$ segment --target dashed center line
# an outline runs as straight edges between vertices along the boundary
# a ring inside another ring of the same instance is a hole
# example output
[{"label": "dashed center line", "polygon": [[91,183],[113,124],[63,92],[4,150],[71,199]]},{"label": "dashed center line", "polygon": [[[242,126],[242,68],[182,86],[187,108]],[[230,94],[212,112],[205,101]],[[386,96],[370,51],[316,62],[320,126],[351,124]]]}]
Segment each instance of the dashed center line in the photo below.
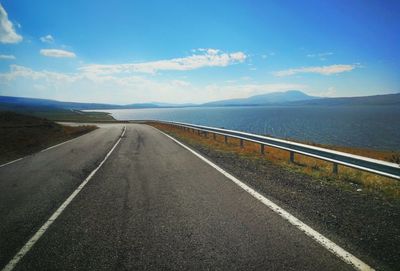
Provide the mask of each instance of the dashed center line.
[{"label": "dashed center line", "polygon": [[13,270],[18,263],[29,251],[47,230],[51,225],[60,215],[85,186],[96,173],[102,166],[106,161],[120,142],[126,131],[126,127],[125,125],[123,131],[118,140],[107,154],[100,164],[91,172],[88,176],[78,187],[62,204],[40,228],[19,251],[11,260],[1,271],[9,271]]}]

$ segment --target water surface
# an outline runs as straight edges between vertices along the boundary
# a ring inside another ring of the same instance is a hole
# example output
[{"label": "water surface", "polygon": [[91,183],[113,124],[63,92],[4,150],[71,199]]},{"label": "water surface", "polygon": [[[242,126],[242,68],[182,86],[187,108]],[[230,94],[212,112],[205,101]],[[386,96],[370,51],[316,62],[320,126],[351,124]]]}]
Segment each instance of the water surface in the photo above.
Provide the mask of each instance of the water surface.
[{"label": "water surface", "polygon": [[231,107],[187,108],[141,109],[107,110],[117,120],[162,120],[177,121],[225,128],[261,134],[267,134],[276,137],[334,145],[358,147],[388,150],[400,150],[400,106],[307,106],[303,107],[283,106],[261,106],[256,107]]}]

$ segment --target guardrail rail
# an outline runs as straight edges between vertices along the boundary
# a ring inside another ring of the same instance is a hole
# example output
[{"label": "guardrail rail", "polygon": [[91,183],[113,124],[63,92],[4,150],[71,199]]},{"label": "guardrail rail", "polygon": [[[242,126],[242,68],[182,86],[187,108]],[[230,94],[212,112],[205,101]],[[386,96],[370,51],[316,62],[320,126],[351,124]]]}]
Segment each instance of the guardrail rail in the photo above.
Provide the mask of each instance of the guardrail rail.
[{"label": "guardrail rail", "polygon": [[395,163],[388,162],[380,160],[328,149],[300,143],[250,133],[218,128],[191,124],[179,122],[151,120],[142,121],[145,122],[166,124],[175,126],[185,130],[187,130],[208,136],[209,133],[213,134],[214,140],[216,135],[224,136],[225,143],[230,138],[235,138],[240,140],[240,146],[243,147],[243,143],[246,141],[260,144],[260,152],[264,155],[264,147],[268,146],[288,151],[290,154],[290,161],[294,163],[294,154],[299,154],[331,162],[333,163],[332,172],[336,174],[338,173],[338,165],[342,165],[369,172],[395,179],[400,180],[400,165]]}]

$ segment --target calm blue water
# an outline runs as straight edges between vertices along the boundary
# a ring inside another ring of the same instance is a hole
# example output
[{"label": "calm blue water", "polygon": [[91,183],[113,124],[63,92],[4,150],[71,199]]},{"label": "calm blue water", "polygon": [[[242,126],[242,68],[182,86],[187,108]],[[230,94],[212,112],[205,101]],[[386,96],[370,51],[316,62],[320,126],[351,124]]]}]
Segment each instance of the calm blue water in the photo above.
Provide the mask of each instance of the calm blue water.
[{"label": "calm blue water", "polygon": [[233,107],[211,108],[184,108],[162,109],[142,109],[108,110],[118,120],[135,120],[148,119],[177,121],[232,129],[261,134],[267,134],[276,137],[326,144],[390,150],[400,150],[400,106],[346,106],[324,107],[273,107]]}]

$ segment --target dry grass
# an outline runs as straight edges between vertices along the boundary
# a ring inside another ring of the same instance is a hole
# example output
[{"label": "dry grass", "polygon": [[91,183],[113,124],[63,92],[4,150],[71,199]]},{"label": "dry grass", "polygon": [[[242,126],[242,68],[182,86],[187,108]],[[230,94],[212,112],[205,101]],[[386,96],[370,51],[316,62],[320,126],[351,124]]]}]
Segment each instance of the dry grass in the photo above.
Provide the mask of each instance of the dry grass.
[{"label": "dry grass", "polygon": [[37,152],[48,147],[84,134],[98,128],[95,126],[78,126],[74,127],[61,125],[45,119],[8,112],[0,112],[0,164]]},{"label": "dry grass", "polygon": [[[310,175],[316,178],[324,179],[337,182],[346,186],[354,184],[361,187],[365,190],[377,192],[381,192],[385,195],[391,197],[400,198],[400,182],[396,180],[365,172],[355,169],[343,166],[339,166],[339,174],[332,174],[332,163],[299,154],[295,154],[295,163],[291,163],[289,159],[289,152],[268,146],[264,146],[264,155],[260,153],[261,148],[259,144],[243,141],[243,149],[240,145],[240,139],[229,138],[226,144],[223,136],[216,135],[214,140],[213,134],[203,135],[198,135],[197,131],[196,133],[186,131],[174,126],[162,124],[156,124],[152,123],[153,126],[184,140],[190,144],[200,144],[204,146],[211,147],[215,150],[219,151],[236,153],[243,157],[250,159],[266,159],[293,171]],[[343,147],[337,147],[318,145],[319,146],[345,152],[369,157],[389,161],[397,154],[391,152],[378,151]]]}]

